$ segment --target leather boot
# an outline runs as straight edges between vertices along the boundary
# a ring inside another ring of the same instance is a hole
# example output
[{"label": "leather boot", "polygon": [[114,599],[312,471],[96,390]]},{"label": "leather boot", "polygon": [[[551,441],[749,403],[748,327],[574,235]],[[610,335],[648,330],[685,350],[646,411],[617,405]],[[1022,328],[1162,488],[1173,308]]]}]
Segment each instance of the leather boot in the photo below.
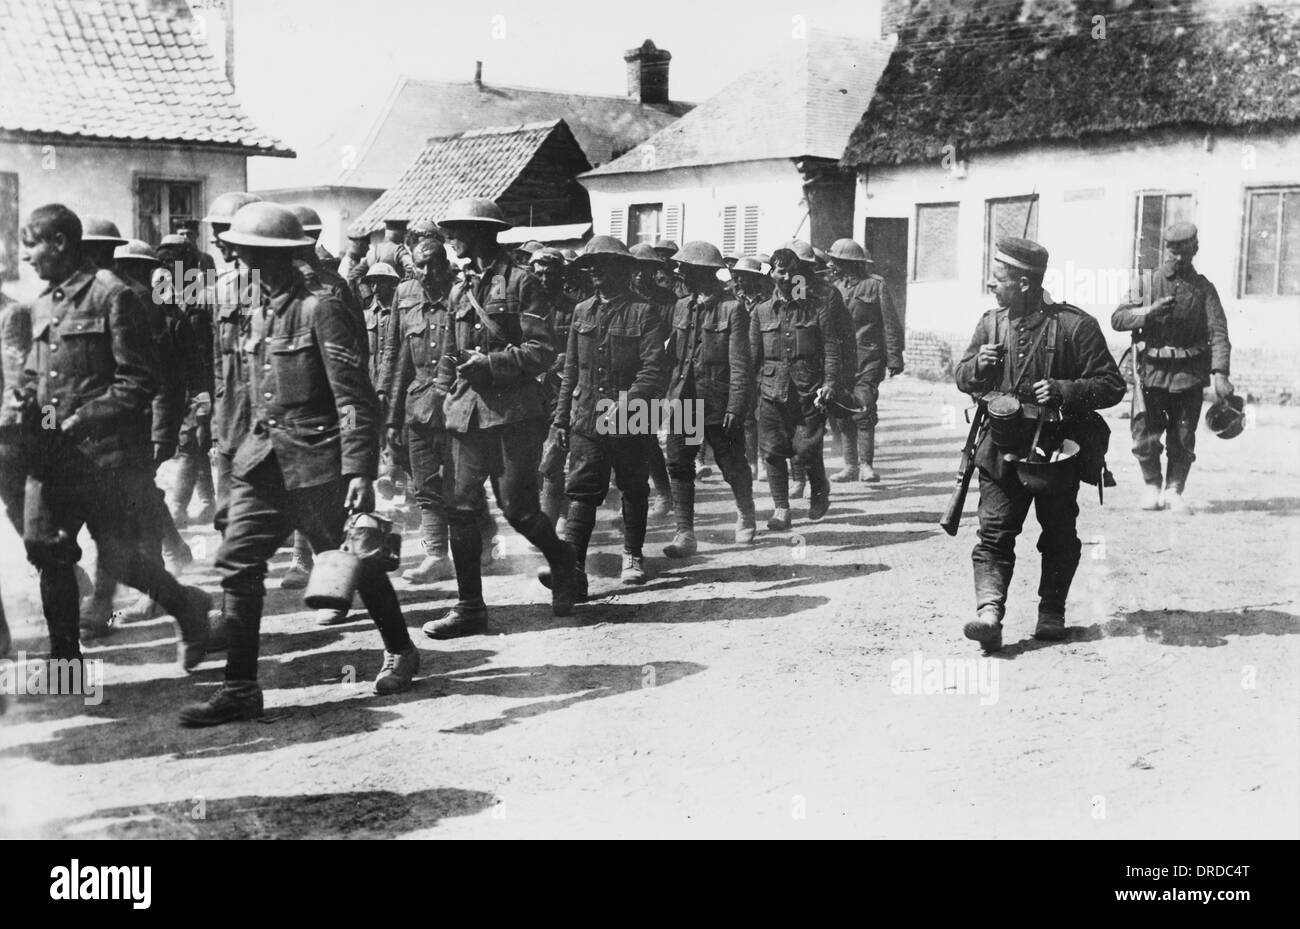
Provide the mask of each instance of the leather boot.
[{"label": "leather boot", "polygon": [[179,709],[180,725],[191,728],[215,726],[229,722],[261,718],[264,712],[263,693],[256,680],[225,680],[207,701],[188,704]]},{"label": "leather boot", "polygon": [[863,483],[875,483],[881,481],[878,473],[874,470],[875,426],[867,427],[859,427],[858,436],[858,453],[860,478]]},{"label": "leather boot", "polygon": [[844,469],[830,478],[831,482],[840,483],[857,482],[860,478],[859,461],[858,428],[852,420],[841,420],[842,451],[845,465]]},{"label": "leather boot", "polygon": [[72,564],[53,564],[41,570],[39,580],[41,599],[50,640],[50,659],[80,660],[81,654],[78,627],[78,596]]},{"label": "leather boot", "polygon": [[[565,527],[565,545],[573,560],[569,575],[570,588],[568,599],[573,603],[583,603],[588,601],[588,587],[585,563],[590,537],[594,529],[596,517],[596,508],[592,503],[572,501]],[[554,565],[549,565],[537,572],[538,581],[553,592],[553,607],[555,603]]]},{"label": "leather boot", "polygon": [[428,584],[454,578],[454,569],[447,553],[448,545],[448,529],[444,513],[431,509],[420,509],[420,520],[421,544],[426,556],[417,567],[407,570],[403,575],[403,580],[413,584]]},{"label": "leather boot", "polygon": [[645,584],[648,578],[644,568],[643,556],[624,551],[622,559],[621,578],[622,584],[635,585]]},{"label": "leather boot", "polygon": [[817,521],[823,518],[829,510],[830,490],[830,485],[825,473],[824,462],[818,457],[808,469],[808,475],[811,488],[811,493],[808,517],[811,521]]},{"label": "leather boot", "polygon": [[97,559],[95,572],[93,593],[81,611],[79,622],[82,636],[89,639],[107,636],[112,632],[114,596],[117,588],[117,582],[102,565],[102,559]]},{"label": "leather boot", "polygon": [[166,581],[161,585],[156,597],[158,602],[176,621],[179,635],[178,650],[178,660],[184,671],[191,672],[202,662],[208,650],[210,635],[208,616],[213,607],[212,596],[198,587],[183,587],[169,575],[165,575]]},{"label": "leather boot", "polygon": [[989,608],[980,609],[976,620],[967,623],[963,628],[964,636],[980,643],[986,652],[998,651],[1002,646],[1002,617],[997,609]]},{"label": "leather boot", "polygon": [[693,531],[695,490],[694,482],[676,479],[672,479],[671,483],[675,506],[674,514],[675,526],[675,534],[673,539],[664,549],[664,553],[668,558],[679,559],[689,557],[697,552],[697,542]]},{"label": "leather boot", "polygon": [[485,633],[487,629],[488,612],[481,598],[476,601],[467,602],[463,601],[441,618],[424,624],[421,629],[428,637],[437,640],[443,640]]}]

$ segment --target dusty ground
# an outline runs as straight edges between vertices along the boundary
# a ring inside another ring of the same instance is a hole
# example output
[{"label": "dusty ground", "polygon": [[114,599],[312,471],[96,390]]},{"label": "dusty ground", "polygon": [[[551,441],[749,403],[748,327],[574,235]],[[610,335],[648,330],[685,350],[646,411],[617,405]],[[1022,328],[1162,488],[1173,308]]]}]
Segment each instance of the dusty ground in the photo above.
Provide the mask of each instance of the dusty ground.
[{"label": "dusty ground", "polygon": [[[390,837],[678,836],[1037,837],[1296,837],[1300,832],[1300,410],[1262,409],[1247,434],[1229,443],[1203,433],[1189,493],[1200,509],[1192,516],[1137,512],[1137,468],[1128,454],[1127,424],[1112,410],[1112,466],[1121,481],[1102,508],[1090,487],[1081,494],[1084,558],[1071,596],[1069,641],[1047,647],[1031,639],[1037,573],[1036,528],[1022,536],[1003,653],[945,681],[927,663],[977,658],[960,627],[972,610],[973,491],[960,535],[952,540],[936,527],[965,429],[955,388],[900,378],[885,386],[879,457],[884,484],[836,491],[828,519],[737,550],[724,485],[715,477],[703,484],[702,555],[676,566],[658,556],[670,526],[655,525],[648,544],[653,581],[638,591],[617,588],[617,540],[604,518],[593,549],[595,602],[555,620],[518,539],[502,538],[503,560],[486,581],[494,634],[446,644],[427,641],[417,627],[449,605],[450,585],[400,591],[425,662],[418,684],[406,695],[378,699],[368,687],[380,661],[378,637],[364,617],[337,629],[317,629],[292,594],[271,592],[260,669],[271,721],[187,732],[174,723],[178,703],[206,695],[221,677],[218,661],[188,679],[174,667],[169,620],[130,626],[87,654],[107,662],[104,702],[92,708],[73,697],[12,698],[0,725],[0,836]],[[19,649],[44,649],[30,578],[9,537],[4,538],[4,592]],[[188,576],[211,588],[212,535],[189,534],[207,542],[208,562]]]}]

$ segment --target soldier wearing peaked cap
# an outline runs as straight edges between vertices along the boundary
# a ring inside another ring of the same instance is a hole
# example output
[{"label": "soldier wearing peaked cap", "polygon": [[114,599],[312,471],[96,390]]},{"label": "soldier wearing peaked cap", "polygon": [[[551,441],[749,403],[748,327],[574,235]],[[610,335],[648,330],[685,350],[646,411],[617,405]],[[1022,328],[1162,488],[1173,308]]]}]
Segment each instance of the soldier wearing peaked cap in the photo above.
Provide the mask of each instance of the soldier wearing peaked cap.
[{"label": "soldier wearing peaked cap", "polygon": [[978,399],[994,419],[979,438],[975,458],[980,477],[979,538],[972,552],[978,617],[965,625],[964,634],[992,652],[1000,648],[1007,594],[1015,562],[1015,543],[1032,504],[1042,530],[1037,546],[1042,558],[1036,638],[1059,641],[1065,637],[1066,601],[1082,548],[1076,531],[1078,482],[1102,483],[1108,428],[1096,411],[1120,402],[1125,385],[1097,322],[1089,314],[1068,304],[1054,302],[1041,287],[1049,255],[1044,247],[1024,238],[999,239],[989,288],[998,305],[984,314],[955,373],[958,388]]},{"label": "soldier wearing peaked cap", "polygon": [[536,380],[552,366],[556,352],[540,282],[529,270],[516,266],[497,240],[498,232],[511,226],[491,199],[468,198],[452,203],[438,222],[459,258],[469,260],[449,298],[455,344],[439,363],[436,388],[445,395],[444,414],[450,441],[442,480],[459,595],[457,607],[447,615],[424,626],[426,634],[438,639],[484,632],[488,612],[482,597],[481,565],[482,541],[477,524],[482,507],[484,481],[490,478],[496,498],[509,524],[545,555],[553,574],[552,607],[557,617],[571,614],[573,604],[574,553],[557,535],[539,505],[538,470],[547,427],[544,397]]},{"label": "soldier wearing peaked cap", "polygon": [[[378,466],[380,413],[356,327],[341,300],[329,291],[311,291],[296,266],[293,253],[310,243],[294,214],[276,204],[256,203],[241,209],[224,235],[247,267],[257,272],[260,288],[250,315],[250,332],[239,347],[245,358],[249,426],[234,453],[227,529],[215,561],[223,592],[222,619],[230,641],[224,683],[207,702],[187,705],[179,712],[183,726],[208,726],[262,715],[262,693],[256,679],[267,562],[292,531],[301,531],[317,551],[339,548],[348,511],[370,512],[374,506],[373,484]],[[374,687],[381,695],[406,689],[419,667],[419,654],[408,635],[397,596],[381,563],[363,558],[358,592],[384,640],[385,657]]]},{"label": "soldier wearing peaked cap", "polygon": [[[1231,348],[1224,310],[1215,286],[1194,268],[1193,259],[1199,249],[1196,226],[1188,222],[1177,222],[1165,229],[1165,263],[1150,276],[1149,289],[1143,279],[1111,316],[1114,329],[1133,333],[1133,356],[1142,403],[1135,402],[1131,425],[1133,448],[1145,485],[1142,509],[1168,508],[1179,513],[1188,509],[1182,494],[1195,456],[1195,438],[1205,387],[1211,382],[1220,401],[1235,393],[1229,378]],[[1168,448],[1162,495],[1161,451]]]}]

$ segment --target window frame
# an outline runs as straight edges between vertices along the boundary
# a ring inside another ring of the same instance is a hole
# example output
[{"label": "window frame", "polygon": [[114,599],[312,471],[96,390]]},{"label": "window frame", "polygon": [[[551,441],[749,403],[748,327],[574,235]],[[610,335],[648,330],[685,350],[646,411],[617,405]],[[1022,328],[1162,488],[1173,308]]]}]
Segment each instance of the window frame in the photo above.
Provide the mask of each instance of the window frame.
[{"label": "window frame", "polygon": [[[954,236],[954,246],[951,265],[952,269],[951,277],[929,277],[923,278],[919,277],[920,261],[921,228],[920,215],[924,208],[950,207],[954,209],[956,221],[960,218],[961,201],[937,201],[933,202],[919,202],[914,204],[912,240],[913,238],[912,259],[909,279],[913,283],[940,283],[960,280],[959,259],[960,251],[957,232]],[[960,229],[959,222],[955,222],[956,230]]]},{"label": "window frame", "polygon": [[[1141,236],[1142,211],[1143,199],[1147,197],[1161,196],[1161,220],[1160,227],[1162,231],[1169,226],[1167,203],[1168,197],[1189,197],[1191,201],[1191,215],[1195,216],[1199,205],[1195,190],[1168,190],[1151,188],[1134,191],[1134,209],[1133,242],[1131,254],[1132,268],[1135,272],[1140,272]],[[1163,240],[1160,250],[1163,262]]]},{"label": "window frame", "polygon": [[[1284,182],[1243,187],[1241,231],[1239,242],[1238,266],[1236,295],[1238,299],[1263,300],[1293,299],[1296,295],[1279,293],[1281,282],[1281,235],[1278,236],[1274,265],[1274,278],[1271,294],[1251,294],[1246,292],[1248,267],[1247,263],[1251,229],[1251,209],[1253,196],[1260,194],[1277,193],[1285,199],[1285,194],[1294,193],[1297,200],[1297,208],[1300,209],[1300,185]],[[1278,215],[1280,224],[1284,216],[1283,210],[1279,209]]]},{"label": "window frame", "polygon": [[1038,220],[1029,224],[1031,228],[1027,236],[1022,231],[1021,236],[1037,240],[1038,228],[1041,223],[1041,196],[1036,191],[1028,195],[1018,195],[984,198],[984,259],[982,265],[982,274],[979,284],[979,294],[987,294],[987,284],[992,274],[992,266],[996,249],[993,233],[993,216],[995,204],[1030,201],[1029,218]]},{"label": "window frame", "polygon": [[142,172],[134,174],[132,187],[133,201],[133,234],[135,238],[148,241],[143,233],[141,218],[141,204],[142,186],[146,183],[158,183],[164,185],[164,195],[159,202],[161,207],[159,237],[171,234],[170,189],[172,185],[185,185],[194,187],[194,214],[192,218],[200,223],[199,242],[207,241],[207,230],[203,228],[202,218],[206,213],[206,188],[205,179],[200,177],[172,175],[164,175]]},{"label": "window frame", "polygon": [[[630,203],[627,207],[625,230],[625,244],[630,248],[637,244],[646,244],[653,245],[664,237],[665,219],[665,204],[662,200],[658,202]],[[638,211],[651,208],[656,209],[656,228],[655,233],[649,240],[641,240],[639,228],[637,241],[632,240],[632,229],[634,218],[638,216]]]}]

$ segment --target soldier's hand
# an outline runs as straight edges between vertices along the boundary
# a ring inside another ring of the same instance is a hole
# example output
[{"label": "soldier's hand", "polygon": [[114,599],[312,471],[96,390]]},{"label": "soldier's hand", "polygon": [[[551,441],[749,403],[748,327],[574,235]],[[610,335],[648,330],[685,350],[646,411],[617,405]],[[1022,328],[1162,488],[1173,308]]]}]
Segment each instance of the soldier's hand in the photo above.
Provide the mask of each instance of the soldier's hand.
[{"label": "soldier's hand", "polygon": [[1217,399],[1222,400],[1235,394],[1235,390],[1227,375],[1217,371],[1213,376],[1214,388]]},{"label": "soldier's hand", "polygon": [[977,370],[981,373],[987,372],[996,367],[1002,362],[1003,348],[999,343],[987,343],[980,346],[976,360]]},{"label": "soldier's hand", "polygon": [[725,432],[730,433],[734,431],[739,423],[739,418],[729,412],[724,414],[723,423],[723,429]]},{"label": "soldier's hand", "polygon": [[1033,388],[1036,402],[1040,405],[1050,407],[1059,407],[1063,399],[1063,395],[1059,383],[1053,379],[1044,379],[1034,383]]},{"label": "soldier's hand", "polygon": [[1171,295],[1167,295],[1149,306],[1146,311],[1146,317],[1152,317],[1162,315],[1174,305],[1176,299]]},{"label": "soldier's hand", "polygon": [[458,375],[476,387],[489,383],[491,378],[491,368],[488,356],[478,351],[470,352],[465,361],[457,365]]},{"label": "soldier's hand", "polygon": [[814,406],[821,410],[825,410],[827,404],[831,397],[833,392],[830,385],[823,384],[817,391],[813,399]]},{"label": "soldier's hand", "polygon": [[348,487],[344,502],[345,508],[354,512],[371,512],[374,508],[375,499],[372,482],[366,477],[354,477]]}]

